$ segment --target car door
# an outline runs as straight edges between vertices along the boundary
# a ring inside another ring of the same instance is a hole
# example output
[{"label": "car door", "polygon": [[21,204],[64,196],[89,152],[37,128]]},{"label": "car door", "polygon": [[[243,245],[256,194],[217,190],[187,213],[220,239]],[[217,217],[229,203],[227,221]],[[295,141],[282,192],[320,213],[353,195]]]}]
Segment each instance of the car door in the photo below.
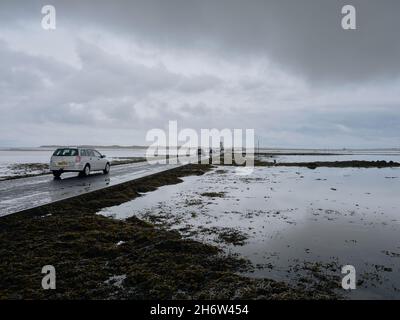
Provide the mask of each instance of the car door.
[{"label": "car door", "polygon": [[87,154],[87,161],[90,165],[91,171],[97,170],[96,169],[96,165],[95,156],[93,150],[88,149],[86,150]]},{"label": "car door", "polygon": [[99,152],[95,150],[95,153],[97,153],[99,157],[100,161],[99,159],[99,163],[100,169],[98,170],[104,170],[108,160],[106,160],[108,159]]},{"label": "car door", "polygon": [[102,161],[103,163],[101,156],[101,154],[97,151],[95,150],[91,150],[93,151],[94,159],[93,157],[95,164],[95,169],[93,170],[103,170],[105,166],[105,164],[103,167]]},{"label": "car door", "polygon": [[[87,163],[91,164],[90,163],[90,159],[89,155],[88,150],[84,149],[81,149],[81,164],[84,165]],[[83,170],[83,167],[82,168]]]}]

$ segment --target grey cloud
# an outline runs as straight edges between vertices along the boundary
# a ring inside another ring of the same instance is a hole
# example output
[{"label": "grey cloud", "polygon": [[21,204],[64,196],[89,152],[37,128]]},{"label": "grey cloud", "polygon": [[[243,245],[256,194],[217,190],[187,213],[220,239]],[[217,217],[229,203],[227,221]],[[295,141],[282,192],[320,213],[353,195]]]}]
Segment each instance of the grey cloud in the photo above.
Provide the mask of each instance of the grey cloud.
[{"label": "grey cloud", "polygon": [[[280,64],[282,68],[286,68],[301,75],[312,81],[360,81],[378,76],[385,77],[398,77],[400,72],[398,57],[400,53],[400,43],[398,33],[400,22],[398,15],[400,4],[397,0],[371,1],[356,0],[350,1],[357,9],[358,28],[355,32],[341,30],[341,8],[349,1],[309,0],[296,1],[288,0],[224,0],[218,1],[206,0],[200,1],[192,0],[104,1],[71,0],[67,1],[54,0],[54,5],[58,8],[60,25],[68,23],[77,27],[91,25],[141,39],[161,47],[177,47],[202,51],[218,51],[220,55],[242,58],[256,55],[266,56]],[[9,19],[37,19],[42,1],[23,2],[24,10],[20,1],[2,2],[2,24],[9,23]]]},{"label": "grey cloud", "polygon": [[[324,82],[350,82],[379,77],[398,77],[400,73],[398,58],[400,54],[400,43],[398,35],[400,24],[398,17],[400,10],[400,2],[393,0],[377,1],[352,0],[351,4],[357,8],[358,29],[354,31],[345,31],[341,29],[341,8],[349,1],[309,0],[296,1],[286,0],[253,0],[249,1],[233,0],[211,1],[182,0],[118,1],[82,1],[54,1],[59,11],[59,23],[70,23],[76,25],[91,25],[124,34],[155,44],[161,48],[166,47],[189,49],[208,52],[214,51],[223,56],[239,59],[248,59],[254,56],[265,56],[291,71],[315,83]],[[41,2],[32,1],[30,15],[35,14]],[[21,14],[18,4],[12,4],[10,11],[15,15]]]},{"label": "grey cloud", "polygon": [[218,89],[218,86],[222,84],[221,80],[214,76],[208,75],[206,75],[202,74],[204,75],[185,77],[183,78],[177,88],[178,90],[189,93],[195,93],[209,90]]},{"label": "grey cloud", "polygon": [[[62,109],[68,103],[79,104],[102,99],[120,98],[143,99],[146,95],[169,90],[173,91],[202,92],[208,88],[212,88],[219,82],[215,77],[206,75],[187,77],[168,71],[164,66],[150,67],[124,61],[119,57],[106,53],[98,47],[81,41],[77,47],[79,57],[82,64],[81,68],[75,69],[43,57],[36,57],[14,51],[2,44],[0,51],[1,62],[0,66],[3,76],[1,89],[5,95],[22,96],[30,96],[30,103],[39,105],[45,103],[55,110],[59,104]],[[46,87],[44,81],[47,77],[51,83],[51,88]],[[36,102],[32,97],[41,100]]]},{"label": "grey cloud", "polygon": [[[380,98],[386,98],[387,88],[400,79],[400,43],[398,33],[400,29],[400,2],[393,0],[351,1],[357,10],[358,31],[343,31],[340,26],[340,9],[348,1],[308,0],[297,1],[281,0],[219,0],[171,0],[121,1],[53,0],[57,9],[58,27],[70,36],[79,65],[72,66],[48,54],[33,54],[35,43],[25,50],[13,50],[8,44],[14,41],[0,35],[0,62],[1,124],[3,130],[10,130],[17,125],[27,130],[16,139],[9,131],[1,134],[0,144],[18,141],[23,145],[26,134],[33,133],[28,141],[39,141],[52,135],[54,140],[62,139],[69,127],[75,129],[73,136],[79,138],[80,133],[93,132],[113,143],[123,143],[117,139],[131,139],[129,134],[120,130],[138,130],[142,140],[147,129],[165,126],[168,120],[179,120],[182,127],[253,128],[271,145],[283,144],[289,146],[309,144],[315,146],[340,145],[344,141],[366,143],[395,143],[399,125],[399,100],[392,91],[391,104],[375,105]],[[42,1],[2,1],[0,11],[0,30],[16,32],[27,37],[43,35],[40,25]],[[82,35],[88,30],[95,30],[99,38],[105,33],[129,45],[133,43],[154,49],[152,65],[144,64],[132,57],[105,49],[98,44],[94,35],[89,42]],[[166,54],[173,58],[175,67],[186,57],[213,65],[215,70],[202,70],[202,64],[194,64],[193,75],[159,62]],[[374,92],[365,92],[365,97],[355,97],[352,105],[347,101],[355,95],[347,86],[354,89],[374,87]],[[224,63],[233,70],[232,75],[217,67]],[[260,69],[256,76],[247,71],[253,66]],[[283,76],[279,77],[270,72],[277,69]]]}]

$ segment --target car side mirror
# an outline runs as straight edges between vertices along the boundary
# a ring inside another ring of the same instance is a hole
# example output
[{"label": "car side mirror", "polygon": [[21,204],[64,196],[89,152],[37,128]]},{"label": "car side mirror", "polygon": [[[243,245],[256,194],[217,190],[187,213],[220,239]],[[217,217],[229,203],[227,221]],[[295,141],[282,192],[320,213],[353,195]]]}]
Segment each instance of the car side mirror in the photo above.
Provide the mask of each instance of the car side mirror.
[{"label": "car side mirror", "polygon": [[105,158],[107,156],[105,155],[101,155],[101,158]]}]

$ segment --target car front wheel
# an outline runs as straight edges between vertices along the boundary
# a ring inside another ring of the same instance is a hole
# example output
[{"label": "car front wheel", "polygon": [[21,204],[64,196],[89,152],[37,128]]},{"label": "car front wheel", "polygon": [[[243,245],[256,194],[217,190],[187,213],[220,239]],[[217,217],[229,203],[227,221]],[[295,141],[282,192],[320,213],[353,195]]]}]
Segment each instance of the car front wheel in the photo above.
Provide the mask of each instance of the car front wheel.
[{"label": "car front wheel", "polygon": [[104,170],[103,171],[104,174],[108,174],[110,171],[110,165],[111,164],[107,163]]}]

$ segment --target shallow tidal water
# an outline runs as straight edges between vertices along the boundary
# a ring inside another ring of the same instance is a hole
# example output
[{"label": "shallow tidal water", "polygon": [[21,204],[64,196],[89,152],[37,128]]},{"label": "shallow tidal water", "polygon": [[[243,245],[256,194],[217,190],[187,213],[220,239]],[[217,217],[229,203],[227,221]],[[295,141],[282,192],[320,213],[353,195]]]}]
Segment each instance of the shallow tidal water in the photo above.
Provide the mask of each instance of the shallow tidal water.
[{"label": "shallow tidal water", "polygon": [[[183,236],[218,245],[228,252],[238,254],[250,260],[254,266],[254,270],[246,274],[252,277],[266,277],[305,287],[326,286],[347,298],[390,299],[400,299],[400,201],[398,196],[400,188],[400,168],[367,169],[351,168],[321,168],[313,169],[292,167],[256,167],[251,175],[238,175],[234,167],[220,166],[202,176],[183,177],[184,183],[162,187],[124,204],[102,210],[100,214],[122,219],[133,215],[181,232]],[[345,265],[352,265],[356,268],[357,289],[349,292],[341,289],[341,268]],[[231,234],[238,236],[240,241],[230,241]]]}]

